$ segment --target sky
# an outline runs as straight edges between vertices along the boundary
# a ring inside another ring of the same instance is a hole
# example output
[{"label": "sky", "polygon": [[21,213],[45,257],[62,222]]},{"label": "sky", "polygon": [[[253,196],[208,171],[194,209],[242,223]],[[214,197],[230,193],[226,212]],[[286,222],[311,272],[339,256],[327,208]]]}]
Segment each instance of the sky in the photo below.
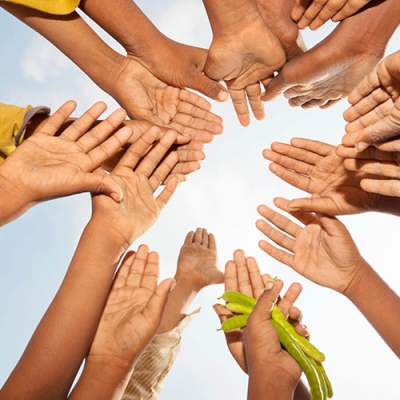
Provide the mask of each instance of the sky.
[{"label": "sky", "polygon": [[[259,204],[272,205],[273,198],[279,196],[293,198],[305,195],[279,179],[268,170],[268,162],[262,156],[262,151],[274,141],[288,142],[294,136],[319,140],[337,145],[343,136],[345,123],[342,116],[349,103],[345,100],[326,110],[293,108],[281,97],[273,102],[265,103],[266,117],[261,121],[252,120],[250,127],[241,127],[230,103],[213,103],[213,112],[224,118],[224,132],[205,146],[206,157],[200,170],[189,176],[187,182],[181,185],[155,225],[131,246],[135,249],[143,242],[161,255],[161,279],[174,275],[179,251],[187,232],[201,226],[215,234],[218,246],[218,263],[221,270],[239,247],[257,259],[262,271],[281,278],[287,287],[294,281],[300,282],[304,288],[297,304],[304,314],[304,322],[311,330],[311,339],[326,355],[325,367],[331,379],[336,399],[398,399],[399,361],[361,314],[347,299],[331,290],[313,284],[262,252],[257,244],[263,235],[254,227],[258,216],[256,209]],[[90,195],[84,194],[47,202],[37,206],[18,219],[0,229],[1,262],[0,279],[0,385],[4,382],[18,360],[38,323],[61,283],[81,233],[90,216]],[[17,105],[46,104],[54,111],[69,98],[77,101],[78,107],[74,115],[79,115],[97,100],[104,100],[108,105],[107,115],[118,107],[115,101],[102,91],[70,61],[47,41],[5,12],[0,9],[0,43],[2,58],[0,65],[0,97],[3,102]],[[241,400],[246,398],[247,378],[230,356],[222,333],[216,331],[220,323],[212,308],[223,291],[222,284],[202,290],[193,303],[190,309],[203,308],[185,331],[180,356],[167,378],[161,400],[192,399],[220,399]],[[340,218],[346,225],[364,257],[396,292],[400,293],[400,272],[398,266],[398,235],[400,220],[393,216],[370,213]],[[174,40],[207,48],[213,38],[201,0],[140,1],[136,2],[159,29]],[[312,47],[333,30],[334,24],[328,24],[316,32],[304,31],[304,38],[308,47]],[[400,42],[399,29],[393,36],[386,50],[387,55],[399,49]],[[99,30],[99,34],[112,46],[120,50],[119,46]]]}]

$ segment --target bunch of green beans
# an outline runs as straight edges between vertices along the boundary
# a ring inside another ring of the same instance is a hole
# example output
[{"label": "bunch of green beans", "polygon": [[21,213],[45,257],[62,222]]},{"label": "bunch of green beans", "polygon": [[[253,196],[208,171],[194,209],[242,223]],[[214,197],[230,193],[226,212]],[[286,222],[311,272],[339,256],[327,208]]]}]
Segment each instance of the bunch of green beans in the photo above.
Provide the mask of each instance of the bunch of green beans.
[{"label": "bunch of green beans", "polygon": [[[310,389],[313,400],[325,400],[328,398],[332,398],[333,394],[331,383],[322,364],[326,356],[305,338],[297,333],[294,327],[287,321],[282,313],[275,304],[271,313],[271,321],[277,331],[280,342],[285,349],[297,362],[306,376]],[[225,307],[235,315],[224,321],[219,329],[225,332],[235,329],[247,326],[248,318],[258,300],[244,294],[233,291],[226,291],[219,299],[225,300]]]}]

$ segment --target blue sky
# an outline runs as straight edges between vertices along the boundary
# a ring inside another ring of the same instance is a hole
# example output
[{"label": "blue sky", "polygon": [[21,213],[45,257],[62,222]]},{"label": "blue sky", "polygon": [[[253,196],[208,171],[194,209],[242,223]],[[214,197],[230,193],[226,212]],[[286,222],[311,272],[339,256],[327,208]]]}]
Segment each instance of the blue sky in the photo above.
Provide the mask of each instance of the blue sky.
[{"label": "blue sky", "polygon": [[[326,367],[331,378],[337,399],[393,399],[398,397],[397,381],[400,371],[398,360],[362,316],[345,298],[327,289],[316,286],[270,258],[258,248],[257,241],[263,237],[255,227],[257,205],[264,203],[270,206],[275,196],[295,197],[302,194],[272,175],[260,153],[274,141],[288,142],[294,135],[338,144],[344,132],[343,112],[348,103],[344,101],[326,110],[305,110],[289,107],[285,99],[281,98],[265,105],[267,117],[262,121],[253,121],[247,129],[239,125],[230,103],[213,105],[213,111],[224,118],[225,131],[205,148],[207,158],[200,169],[181,186],[153,228],[138,240],[132,248],[144,243],[160,253],[162,278],[173,275],[179,249],[187,232],[199,226],[205,227],[216,235],[219,252],[219,263],[221,270],[237,248],[243,248],[247,255],[256,256],[262,270],[281,277],[287,286],[294,281],[302,282],[304,290],[298,304],[312,333],[312,339],[327,355]],[[0,385],[7,378],[61,282],[82,230],[90,215],[90,195],[84,194],[41,204],[0,230],[1,255],[0,304]],[[105,100],[109,106],[106,115],[117,107],[116,103],[99,89],[72,63],[50,44],[4,11],[0,9],[0,44],[3,57],[0,66],[0,85],[1,101],[16,104],[47,104],[54,110],[66,100],[73,99],[78,102],[77,116],[97,100]],[[193,321],[185,333],[181,354],[167,380],[161,400],[217,398],[243,400],[246,393],[246,377],[238,368],[228,352],[221,332],[216,332],[218,321],[211,307],[223,290],[222,285],[205,289],[196,299],[191,309],[202,306],[202,312]],[[396,292],[400,293],[400,274],[397,264],[399,218],[384,215],[368,214],[342,218],[363,254]],[[201,2],[197,0],[159,2],[142,0],[137,3],[162,31],[175,40],[207,48],[211,39],[210,28]],[[332,28],[328,26],[314,33],[306,32],[305,39],[309,47],[323,38]],[[398,50],[400,42],[400,32],[396,31],[388,47],[387,53]]]}]

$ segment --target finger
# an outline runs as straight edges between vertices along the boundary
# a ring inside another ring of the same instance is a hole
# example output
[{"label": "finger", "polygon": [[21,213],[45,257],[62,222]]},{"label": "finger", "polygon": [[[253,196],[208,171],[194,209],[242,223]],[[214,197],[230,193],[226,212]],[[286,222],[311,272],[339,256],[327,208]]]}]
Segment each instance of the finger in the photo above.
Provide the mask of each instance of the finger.
[{"label": "finger", "polygon": [[295,0],[291,12],[291,16],[292,20],[296,22],[300,20],[309,4],[312,0]]},{"label": "finger", "polygon": [[[309,212],[305,212],[301,210],[291,210],[289,206],[289,200],[282,198],[275,198],[274,201],[274,205],[280,209],[287,212],[299,221],[304,225],[308,225],[309,224],[315,219],[315,215],[314,214]],[[299,227],[301,231],[302,228]],[[284,218],[286,217],[281,216]]]},{"label": "finger", "polygon": [[205,154],[203,150],[204,146],[202,142],[196,140],[192,140],[192,141],[185,145],[179,146],[174,146],[179,157],[179,161],[181,162],[192,161],[199,161],[204,159],[205,158]]},{"label": "finger", "polygon": [[205,247],[208,247],[208,233],[206,229],[202,229],[202,234],[201,245]]},{"label": "finger", "polygon": [[132,129],[129,127],[123,127],[116,132],[108,139],[104,142],[98,144],[98,146],[91,150],[88,154],[90,158],[91,162],[88,166],[88,171],[92,171],[101,165],[112,157],[119,152],[122,147],[127,144],[132,134]]},{"label": "finger", "polygon": [[349,159],[345,159],[345,166],[347,170],[354,171],[359,171],[364,172],[368,174],[386,177],[387,178],[394,178],[398,179],[400,176],[400,168],[398,164],[391,163],[387,162],[379,162],[366,160]]},{"label": "finger", "polygon": [[261,321],[264,320],[271,320],[271,311],[277,300],[280,292],[283,286],[283,282],[281,280],[272,281],[268,282],[264,291],[260,296],[254,309],[252,313],[251,312],[252,317],[251,318],[253,322],[256,319]]},{"label": "finger", "polygon": [[247,263],[247,260],[244,253],[240,248],[234,252],[234,261],[236,266],[237,272],[237,276],[239,288],[239,292],[246,294],[253,297],[253,290],[251,284]]},{"label": "finger", "polygon": [[133,251],[128,251],[125,255],[118,270],[114,279],[113,286],[114,289],[125,287],[135,256],[136,253]]},{"label": "finger", "polygon": [[261,250],[268,254],[273,258],[282,263],[290,267],[292,267],[294,258],[293,254],[284,251],[277,248],[268,242],[264,240],[259,240],[258,244]]},{"label": "finger", "polygon": [[137,165],[141,159],[156,140],[158,140],[161,132],[159,128],[154,125],[144,133],[139,139],[129,146],[129,147],[118,163],[116,167],[125,167],[130,169],[134,169]]},{"label": "finger", "polygon": [[[149,179],[149,183],[151,188],[154,193],[159,186],[166,180],[167,176],[169,176],[176,165],[178,161],[178,156],[176,152],[172,152],[162,161],[152,174]],[[140,172],[137,170],[138,174]]]},{"label": "finger", "polygon": [[297,211],[304,211],[309,213],[314,212],[329,214],[336,214],[338,212],[335,203],[329,198],[315,198],[300,198],[291,200],[287,205],[286,211],[294,212]]},{"label": "finger", "polygon": [[64,196],[88,192],[94,194],[103,194],[111,197],[114,201],[118,202],[122,200],[123,194],[122,190],[116,181],[111,176],[104,174],[106,173],[101,174],[77,171],[68,185],[60,183],[59,193],[56,195]]},{"label": "finger", "polygon": [[368,192],[381,194],[385,196],[400,197],[400,180],[383,180],[363,179],[360,183],[362,189]]},{"label": "finger", "polygon": [[265,91],[261,96],[262,101],[271,101],[275,99],[284,92],[290,87],[290,84],[286,83],[284,79],[284,67],[281,72],[276,75],[268,84],[265,88]]},{"label": "finger", "polygon": [[[149,177],[151,176],[153,172],[160,163],[161,161],[170,150],[178,134],[174,131],[169,131],[160,138],[160,139],[143,158],[140,162],[135,168],[135,172],[144,176]],[[174,153],[173,159],[174,161],[174,167],[178,159],[177,155],[178,154]],[[172,161],[167,156],[168,161]]]},{"label": "finger", "polygon": [[195,232],[193,231],[189,231],[191,232],[188,232],[185,238],[184,243],[185,244],[192,244],[193,242],[193,238],[194,240]]},{"label": "finger", "polygon": [[265,116],[265,112],[263,103],[261,100],[261,93],[260,84],[258,83],[256,84],[248,85],[245,89],[249,104],[254,116],[257,120],[263,120]]},{"label": "finger", "polygon": [[294,250],[295,240],[277,230],[270,224],[263,220],[257,220],[256,225],[257,229],[261,231],[266,237],[272,241],[277,245],[291,252],[295,251]]},{"label": "finger", "polygon": [[157,286],[158,279],[159,275],[159,256],[157,252],[152,251],[148,253],[147,261],[146,261],[143,272],[143,277],[141,281],[140,287],[148,289],[154,291]]},{"label": "finger", "polygon": [[235,261],[231,260],[226,263],[225,268],[225,280],[224,278],[225,291],[234,291],[238,292],[240,291],[239,287],[237,270]]},{"label": "finger", "polygon": [[126,286],[135,288],[140,287],[148,257],[148,245],[140,245],[134,257],[132,265],[126,282]]},{"label": "finger", "polygon": [[173,195],[177,188],[179,184],[179,179],[175,177],[171,177],[171,179],[169,179],[161,193],[160,193],[156,199],[156,203],[161,211],[167,204]]},{"label": "finger", "polygon": [[354,14],[367,4],[370,0],[361,0],[357,1],[348,1],[339,12],[332,17],[332,21],[334,22],[338,22]]},{"label": "finger", "polygon": [[[263,152],[263,157],[267,159],[286,168],[293,170],[299,173],[306,174],[308,175],[311,169],[315,164],[321,157],[313,153],[307,152],[301,149],[297,149],[292,146],[282,146],[273,144],[271,147],[275,149],[273,150],[265,149]],[[274,150],[279,147],[280,150],[283,150],[282,154],[281,151],[277,152]],[[304,162],[306,158],[308,162]]]},{"label": "finger", "polygon": [[216,251],[217,251],[217,246],[216,239],[214,235],[215,234],[210,233],[208,236],[208,245],[209,249]]},{"label": "finger", "polygon": [[315,30],[322,26],[322,25],[330,19],[341,10],[341,9],[346,2],[348,0],[328,0],[327,2],[317,15],[316,15],[309,26],[311,30]]},{"label": "finger", "polygon": [[291,284],[285,294],[278,302],[278,307],[284,315],[286,319],[288,319],[289,313],[290,308],[291,308],[298,298],[302,290],[302,287],[300,283],[294,282],[296,283]]},{"label": "finger", "polygon": [[202,238],[202,228],[197,228],[195,234],[194,239],[194,243],[199,244],[201,244]]},{"label": "finger", "polygon": [[223,102],[227,101],[229,97],[229,93],[227,91],[225,87],[218,82],[209,78],[205,74],[199,73],[192,77],[191,84],[191,88],[201,93],[214,100]]},{"label": "finger", "polygon": [[[262,216],[273,225],[275,226],[292,237],[296,237],[302,229],[296,224],[285,217],[279,213],[273,210],[265,205],[260,205],[257,209],[258,213]],[[294,241],[288,240],[288,245]],[[259,225],[264,227],[263,223]]]},{"label": "finger", "polygon": [[161,282],[155,289],[154,294],[150,297],[144,310],[145,315],[148,319],[157,321],[156,330],[160,325],[168,298],[171,291],[175,287],[176,283],[174,279],[168,278]]},{"label": "finger", "polygon": [[299,29],[304,29],[310,25],[311,21],[313,21],[316,17],[321,11],[324,7],[327,2],[327,0],[313,0],[309,5],[305,11],[302,17],[299,21],[297,25],[298,25]]},{"label": "finger", "polygon": [[62,125],[74,111],[77,105],[74,101],[70,100],[65,103],[58,109],[48,118],[46,120],[40,129],[41,133],[52,136],[56,135]]},{"label": "finger", "polygon": [[264,282],[257,263],[254,257],[248,257],[247,260],[248,275],[249,275],[251,287],[252,287],[252,297],[256,298],[257,300],[260,295],[261,295],[265,288]]},{"label": "finger", "polygon": [[[84,127],[85,124],[79,119],[75,121],[75,122],[70,128],[77,126],[75,139],[73,139],[73,135],[68,135],[71,140],[76,140],[79,138],[78,142],[82,149],[88,151],[96,147],[113,134],[122,124],[126,117],[126,112],[122,109],[118,109],[112,113],[109,117],[97,124],[93,128],[93,122],[97,121],[97,119],[91,122],[87,121],[88,126]],[[94,118],[94,115],[89,116]]]},{"label": "finger", "polygon": [[232,100],[233,105],[239,121],[241,125],[245,127],[249,125],[250,123],[250,117],[247,100],[246,97],[245,90],[237,90],[229,89],[230,96]]}]

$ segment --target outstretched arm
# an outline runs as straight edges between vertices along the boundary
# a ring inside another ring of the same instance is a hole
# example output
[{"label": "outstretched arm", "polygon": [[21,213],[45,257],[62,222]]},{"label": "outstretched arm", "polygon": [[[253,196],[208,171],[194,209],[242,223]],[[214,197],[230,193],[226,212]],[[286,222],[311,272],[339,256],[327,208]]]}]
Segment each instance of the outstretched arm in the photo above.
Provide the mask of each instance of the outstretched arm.
[{"label": "outstretched arm", "polygon": [[[150,130],[133,144],[110,174],[122,190],[122,200],[118,203],[103,195],[93,195],[93,209],[92,216],[82,235],[73,258],[60,288],[36,330],[19,362],[0,392],[0,399],[21,398],[28,399],[53,399],[66,397],[80,366],[90,347],[104,307],[114,274],[121,257],[131,244],[154,223],[164,206],[168,203],[178,184],[177,178],[171,179],[156,197],[155,192],[176,163],[178,155],[171,153],[165,157],[171,145],[176,139],[176,133],[170,132],[157,141],[158,131]],[[95,172],[102,176],[105,172],[98,170]]]},{"label": "outstretched arm", "polygon": [[121,199],[122,192],[118,184],[109,176],[96,175],[92,172],[97,168],[109,157],[128,142],[132,134],[132,130],[128,127],[118,130],[119,126],[125,118],[126,114],[122,109],[117,110],[103,121],[92,128],[94,122],[106,110],[106,105],[101,102],[95,104],[79,118],[60,133],[61,128],[75,109],[76,103],[71,100],[62,106],[38,128],[36,132],[23,142],[0,166],[0,190],[1,194],[0,225],[4,225],[17,217],[36,204],[51,199],[83,192],[102,193],[107,194],[117,201]]},{"label": "outstretched arm", "polygon": [[112,3],[104,0],[82,0],[80,4],[80,8],[120,43],[127,52],[129,56],[138,61],[162,81],[178,88],[189,88],[197,91],[215,100],[224,101],[229,97],[225,87],[217,82],[207,77],[202,73],[207,54],[207,50],[175,42],[160,32],[132,0],[119,0]]},{"label": "outstretched arm", "polygon": [[157,285],[159,264],[158,254],[154,252],[148,252],[147,246],[141,245],[137,252],[127,252],[117,273],[91,347],[81,376],[68,399],[73,400],[90,399],[102,400],[117,399],[121,398],[135,364],[140,355],[154,336],[160,323],[169,292],[173,287],[174,281],[170,278]]},{"label": "outstretched arm", "polygon": [[0,2],[1,6],[46,38],[67,56],[103,90],[115,99],[126,111],[129,117],[135,119],[144,119],[154,124],[176,130],[180,133],[189,134],[194,140],[196,135],[212,135],[221,133],[223,129],[221,118],[210,112],[212,106],[208,101],[194,93],[182,88],[169,85],[156,77],[140,63],[115,51],[102,40],[76,12],[70,14],[66,16],[56,16],[45,14],[29,8],[6,2]]}]

